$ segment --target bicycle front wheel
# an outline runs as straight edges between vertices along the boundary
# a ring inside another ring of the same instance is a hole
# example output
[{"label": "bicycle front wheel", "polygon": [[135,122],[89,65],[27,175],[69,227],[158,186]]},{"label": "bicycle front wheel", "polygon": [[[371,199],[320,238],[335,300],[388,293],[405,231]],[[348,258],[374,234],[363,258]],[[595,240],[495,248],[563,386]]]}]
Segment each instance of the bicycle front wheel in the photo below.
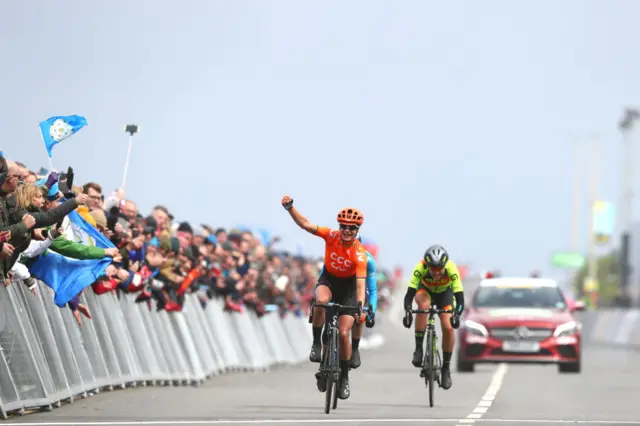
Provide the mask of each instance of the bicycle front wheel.
[{"label": "bicycle front wheel", "polygon": [[338,366],[337,353],[338,351],[337,344],[338,346],[337,333],[335,329],[330,329],[329,344],[327,351],[327,361],[325,373],[325,413],[329,415],[332,403],[332,395],[337,397],[337,388],[335,376],[335,371]]},{"label": "bicycle front wheel", "polygon": [[425,357],[426,369],[425,367],[426,372],[425,379],[429,394],[429,403],[430,407],[434,407],[434,371],[433,367],[434,363],[434,347],[433,332],[430,330],[428,330],[427,335],[427,340]]},{"label": "bicycle front wheel", "polygon": [[[333,399],[332,410],[336,410],[338,403],[339,384],[340,380],[338,379],[334,381]],[[338,372],[340,369],[339,355],[340,351],[340,342],[336,332],[335,351],[335,365]],[[337,373],[338,377],[339,377],[341,373]],[[335,374],[334,377],[335,380]]]},{"label": "bicycle front wheel", "polygon": [[325,381],[325,414],[329,414],[331,406],[331,401],[332,393],[334,385],[332,379],[333,374],[331,372],[327,372],[324,379]]}]

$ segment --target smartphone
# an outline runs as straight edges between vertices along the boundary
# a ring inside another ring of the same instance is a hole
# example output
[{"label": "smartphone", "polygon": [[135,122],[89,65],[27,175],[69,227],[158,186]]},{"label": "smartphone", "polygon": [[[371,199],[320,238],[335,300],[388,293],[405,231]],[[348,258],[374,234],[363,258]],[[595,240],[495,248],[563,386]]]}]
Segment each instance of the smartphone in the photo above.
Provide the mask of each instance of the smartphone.
[{"label": "smartphone", "polygon": [[130,133],[131,135],[135,134],[139,132],[139,126],[134,124],[127,124],[125,128],[125,132]]}]

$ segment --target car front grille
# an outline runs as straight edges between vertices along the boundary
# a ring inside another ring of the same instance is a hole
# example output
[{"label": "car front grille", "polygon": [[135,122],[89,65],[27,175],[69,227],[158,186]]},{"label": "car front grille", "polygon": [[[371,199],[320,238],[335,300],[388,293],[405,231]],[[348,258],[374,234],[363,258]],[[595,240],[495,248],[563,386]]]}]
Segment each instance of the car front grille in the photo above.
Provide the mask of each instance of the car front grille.
[{"label": "car front grille", "polygon": [[549,337],[553,334],[553,329],[547,328],[531,328],[524,326],[519,326],[517,327],[507,327],[493,328],[489,331],[491,336],[502,340],[508,339],[509,340],[522,340],[537,341],[545,339]]}]

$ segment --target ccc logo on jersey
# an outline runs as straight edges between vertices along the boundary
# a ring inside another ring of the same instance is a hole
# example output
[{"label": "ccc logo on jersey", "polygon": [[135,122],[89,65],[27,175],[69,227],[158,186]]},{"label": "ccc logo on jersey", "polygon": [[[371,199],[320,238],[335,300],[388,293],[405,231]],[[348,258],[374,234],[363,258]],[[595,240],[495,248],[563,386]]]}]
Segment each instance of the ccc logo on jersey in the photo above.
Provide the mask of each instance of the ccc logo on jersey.
[{"label": "ccc logo on jersey", "polygon": [[341,257],[343,256],[338,256],[334,251],[330,255],[331,261],[331,267],[342,272],[348,271],[353,265],[352,261],[347,258]]}]

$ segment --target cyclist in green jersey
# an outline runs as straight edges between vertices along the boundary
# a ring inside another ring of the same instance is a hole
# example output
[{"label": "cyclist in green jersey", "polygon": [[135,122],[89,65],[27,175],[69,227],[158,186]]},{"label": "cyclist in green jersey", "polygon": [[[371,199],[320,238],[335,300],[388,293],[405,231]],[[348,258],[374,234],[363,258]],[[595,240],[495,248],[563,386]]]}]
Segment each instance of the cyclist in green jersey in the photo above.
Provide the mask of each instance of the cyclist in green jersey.
[{"label": "cyclist in green jersey", "polygon": [[[428,309],[433,303],[441,310],[453,310],[453,302],[455,297],[456,307],[453,315],[446,313],[439,315],[442,329],[443,345],[442,388],[449,389],[452,385],[450,370],[450,363],[455,343],[455,331],[460,325],[459,318],[464,308],[464,293],[463,286],[458,269],[454,262],[449,259],[449,255],[441,245],[433,245],[427,249],[422,260],[415,266],[404,300],[405,316],[402,323],[406,328],[410,328],[413,318],[410,312],[414,297],[419,309]],[[423,359],[423,346],[424,336],[427,325],[427,314],[417,314],[415,328],[415,340],[416,346],[413,356],[412,364],[420,369]]]}]

